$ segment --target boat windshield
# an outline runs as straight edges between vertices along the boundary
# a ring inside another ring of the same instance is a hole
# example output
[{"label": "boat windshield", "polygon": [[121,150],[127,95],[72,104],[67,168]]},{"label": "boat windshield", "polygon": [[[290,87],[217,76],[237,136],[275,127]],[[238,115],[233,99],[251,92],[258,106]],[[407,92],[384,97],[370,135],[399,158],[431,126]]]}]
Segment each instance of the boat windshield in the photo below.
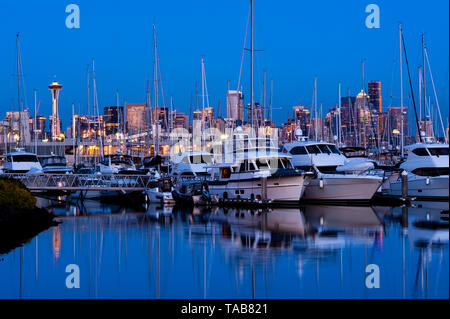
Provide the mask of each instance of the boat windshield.
[{"label": "boat windshield", "polygon": [[318,146],[322,153],[331,154],[331,150],[326,146],[328,145],[318,145]]},{"label": "boat windshield", "polygon": [[13,155],[13,162],[38,162],[37,156],[33,155],[25,154],[27,155]]},{"label": "boat windshield", "polygon": [[[195,155],[189,156],[189,160],[191,164],[211,164],[212,162],[212,158],[210,155],[206,155],[205,154],[201,155]],[[182,160],[185,161],[186,158]]]},{"label": "boat windshield", "polygon": [[411,151],[413,152],[413,153],[418,156],[429,156],[429,154],[426,149],[427,148],[417,148]]},{"label": "boat windshield", "polygon": [[52,158],[48,158],[43,161],[43,165],[46,166],[66,166],[66,161],[64,157],[50,157]]},{"label": "boat windshield", "polygon": [[337,149],[335,145],[328,145],[328,146],[332,153],[336,154],[340,154],[339,150]]},{"label": "boat windshield", "polygon": [[320,154],[321,152],[319,148],[318,149],[317,145],[310,145],[306,146],[306,147],[309,154]]},{"label": "boat windshield", "polygon": [[440,148],[435,147],[437,148],[428,148],[428,150],[432,156],[449,156],[449,148],[445,148],[439,147]]}]

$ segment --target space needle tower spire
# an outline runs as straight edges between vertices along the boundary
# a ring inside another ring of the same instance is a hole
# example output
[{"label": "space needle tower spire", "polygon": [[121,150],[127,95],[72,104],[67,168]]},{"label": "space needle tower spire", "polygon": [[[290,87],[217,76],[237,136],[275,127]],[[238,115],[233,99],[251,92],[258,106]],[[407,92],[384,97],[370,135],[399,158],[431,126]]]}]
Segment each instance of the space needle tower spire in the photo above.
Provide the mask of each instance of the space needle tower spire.
[{"label": "space needle tower spire", "polygon": [[52,139],[55,140],[59,138],[61,133],[60,126],[60,120],[58,112],[58,106],[59,92],[62,88],[64,86],[60,85],[55,79],[48,87],[52,94],[52,122],[51,131]]}]

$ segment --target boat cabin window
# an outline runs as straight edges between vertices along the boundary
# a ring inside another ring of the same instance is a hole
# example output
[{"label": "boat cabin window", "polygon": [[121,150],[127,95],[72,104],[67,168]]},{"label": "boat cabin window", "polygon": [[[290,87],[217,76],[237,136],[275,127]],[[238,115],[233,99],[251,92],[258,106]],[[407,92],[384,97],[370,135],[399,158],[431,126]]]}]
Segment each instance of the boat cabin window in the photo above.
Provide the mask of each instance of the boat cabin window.
[{"label": "boat cabin window", "polygon": [[193,156],[189,156],[189,160],[191,164],[208,164],[212,163],[212,157],[208,155],[191,155]]},{"label": "boat cabin window", "polygon": [[310,145],[306,146],[306,147],[309,154],[320,154],[321,152],[319,148],[315,145]]},{"label": "boat cabin window", "polygon": [[445,148],[439,147],[441,148],[428,148],[428,150],[432,156],[449,156],[449,148]]},{"label": "boat cabin window", "polygon": [[292,165],[289,159],[285,158],[281,158],[280,160],[283,165],[284,168],[287,169],[291,169],[292,167]]},{"label": "boat cabin window", "polygon": [[328,149],[327,145],[318,145],[318,146],[322,153],[329,154],[331,154],[331,152],[329,148]]},{"label": "boat cabin window", "polygon": [[303,146],[295,146],[297,147],[293,147],[290,151],[291,154],[294,155],[306,155],[309,153],[305,150],[307,149]]},{"label": "boat cabin window", "polygon": [[13,155],[13,161],[16,162],[38,162],[37,157],[34,155]]},{"label": "boat cabin window", "polygon": [[250,171],[254,171],[258,170],[258,168],[254,162],[252,161],[248,163],[248,170]]},{"label": "boat cabin window", "polygon": [[335,147],[337,146],[332,145],[328,145],[328,147],[331,151],[332,153],[336,154],[340,154],[339,150]]},{"label": "boat cabin window", "polygon": [[243,172],[246,171],[246,161],[240,163],[240,167],[239,172]]},{"label": "boat cabin window", "polygon": [[266,159],[259,159],[255,161],[257,162],[256,163],[259,169],[262,170],[266,169],[270,169],[269,165]]},{"label": "boat cabin window", "polygon": [[429,156],[429,154],[426,149],[427,148],[417,148],[412,151],[415,155],[420,156]]},{"label": "boat cabin window", "polygon": [[66,166],[66,162],[65,157],[49,157],[51,158],[44,159],[43,164],[45,166]]},{"label": "boat cabin window", "polygon": [[10,163],[11,161],[12,163],[12,156],[7,156],[6,159],[6,161]]},{"label": "boat cabin window", "polygon": [[418,168],[412,171],[412,173],[421,176],[425,176],[429,177],[438,176],[449,175],[449,168],[441,167],[443,168],[433,167],[427,167],[425,168]]},{"label": "boat cabin window", "polygon": [[230,167],[225,167],[221,168],[221,177],[224,178],[230,178],[231,174],[231,170]]}]

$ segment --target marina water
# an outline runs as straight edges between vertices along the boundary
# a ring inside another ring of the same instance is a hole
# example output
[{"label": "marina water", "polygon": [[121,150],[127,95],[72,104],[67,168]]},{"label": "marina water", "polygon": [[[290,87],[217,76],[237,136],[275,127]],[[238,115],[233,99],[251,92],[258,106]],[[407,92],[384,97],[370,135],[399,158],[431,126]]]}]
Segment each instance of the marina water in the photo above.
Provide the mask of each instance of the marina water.
[{"label": "marina water", "polygon": [[[417,202],[410,208],[323,206],[302,206],[298,209],[255,210],[212,208],[163,208],[156,206],[129,208],[92,201],[66,203],[41,199],[39,203],[54,213],[62,223],[39,234],[22,246],[0,256],[0,298],[218,298],[449,298],[448,202]],[[69,289],[66,285],[68,265],[78,265],[80,287]],[[376,265],[379,270],[379,288],[369,288],[365,281],[372,273],[366,270],[368,265]]]}]

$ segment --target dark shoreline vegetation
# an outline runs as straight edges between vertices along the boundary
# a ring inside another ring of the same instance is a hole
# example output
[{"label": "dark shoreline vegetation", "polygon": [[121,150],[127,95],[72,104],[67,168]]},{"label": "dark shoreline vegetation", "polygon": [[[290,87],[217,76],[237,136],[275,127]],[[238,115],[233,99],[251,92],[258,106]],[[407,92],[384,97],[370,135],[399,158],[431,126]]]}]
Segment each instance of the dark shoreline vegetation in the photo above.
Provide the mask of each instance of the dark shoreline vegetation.
[{"label": "dark shoreline vegetation", "polygon": [[58,224],[54,219],[54,215],[45,209],[36,207],[36,199],[21,182],[13,179],[0,177],[0,255],[9,253],[12,250],[28,242],[36,235],[50,227]]}]

